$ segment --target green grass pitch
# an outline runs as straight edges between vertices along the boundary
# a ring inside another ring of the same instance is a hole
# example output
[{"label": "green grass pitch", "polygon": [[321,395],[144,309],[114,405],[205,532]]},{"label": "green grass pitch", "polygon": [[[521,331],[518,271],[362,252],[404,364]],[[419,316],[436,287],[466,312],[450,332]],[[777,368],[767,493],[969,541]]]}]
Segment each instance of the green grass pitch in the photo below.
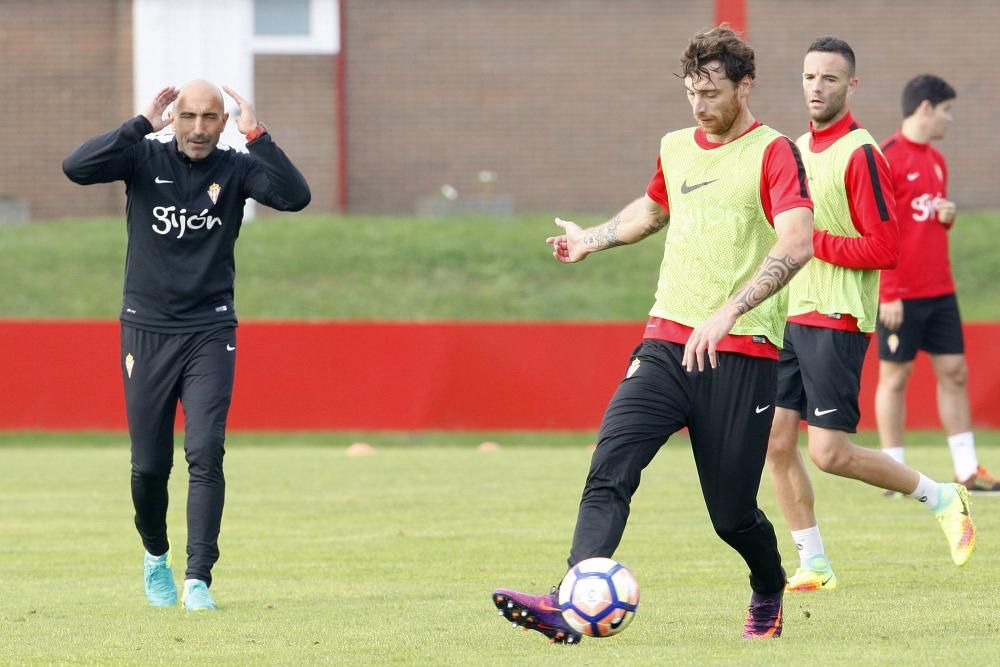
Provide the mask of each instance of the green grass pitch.
[{"label": "green grass pitch", "polygon": [[[147,608],[142,591],[140,544],[132,526],[127,439],[123,434],[13,434],[0,436],[0,664],[383,665],[759,665],[990,664],[1000,653],[1000,496],[972,499],[979,533],[977,554],[962,570],[951,565],[943,535],[931,515],[909,499],[885,499],[873,488],[813,471],[821,528],[841,585],[836,591],[787,595],[784,637],[772,642],[743,643],[738,636],[749,594],[745,565],[711,532],[685,437],[674,437],[648,468],[633,504],[630,523],[616,557],[634,569],[643,591],[638,616],[622,635],[571,647],[549,645],[540,634],[513,630],[493,609],[489,592],[499,586],[546,592],[562,573],[594,434],[232,434],[227,443],[227,500],[214,593],[222,609],[217,613]],[[907,460],[939,480],[950,478],[950,457],[939,434],[914,434]],[[175,576],[182,579],[186,472],[178,450],[168,519],[175,552]],[[797,566],[793,546],[766,475],[759,501],[775,525],[787,570]],[[980,433],[979,450],[982,461],[1000,466],[1000,433]],[[377,448],[372,457],[347,457],[346,445],[362,437]],[[500,442],[496,452],[476,451],[483,438]]]}]

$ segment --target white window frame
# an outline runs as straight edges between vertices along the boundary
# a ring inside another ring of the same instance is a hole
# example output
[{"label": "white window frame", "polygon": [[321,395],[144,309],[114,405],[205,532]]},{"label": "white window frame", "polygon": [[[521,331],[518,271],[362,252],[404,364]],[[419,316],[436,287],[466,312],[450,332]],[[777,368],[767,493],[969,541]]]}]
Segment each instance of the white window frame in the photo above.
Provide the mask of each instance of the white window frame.
[{"label": "white window frame", "polygon": [[339,37],[340,33],[338,0],[310,0],[309,35],[269,36],[254,36],[252,46],[254,54],[334,54],[340,51]]}]

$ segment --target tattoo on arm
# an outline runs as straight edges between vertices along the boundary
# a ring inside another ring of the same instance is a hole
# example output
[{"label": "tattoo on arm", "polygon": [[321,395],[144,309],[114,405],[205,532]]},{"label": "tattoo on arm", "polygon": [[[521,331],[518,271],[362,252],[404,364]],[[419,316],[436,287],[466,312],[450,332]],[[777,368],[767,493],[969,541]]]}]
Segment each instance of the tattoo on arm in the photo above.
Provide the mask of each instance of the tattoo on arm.
[{"label": "tattoo on arm", "polygon": [[781,259],[768,255],[755,275],[734,295],[732,302],[741,316],[752,309],[777,292],[790,281],[803,265],[788,254]]},{"label": "tattoo on arm", "polygon": [[[649,215],[638,230],[638,238],[631,240],[624,240],[619,237],[619,228],[622,223],[621,216],[616,216],[611,220],[586,231],[584,237],[584,243],[590,251],[599,251],[639,241],[653,234],[666,226],[669,221],[669,215],[664,214],[657,216]],[[636,233],[633,229],[628,232],[629,237]]]},{"label": "tattoo on arm", "polygon": [[664,215],[660,216],[654,217],[640,230],[640,238],[645,238],[655,233],[666,226],[669,220],[669,216]]},{"label": "tattoo on arm", "polygon": [[606,249],[626,244],[617,237],[617,229],[621,221],[620,217],[617,216],[608,222],[595,227],[584,235],[584,242],[587,248],[593,251]]}]

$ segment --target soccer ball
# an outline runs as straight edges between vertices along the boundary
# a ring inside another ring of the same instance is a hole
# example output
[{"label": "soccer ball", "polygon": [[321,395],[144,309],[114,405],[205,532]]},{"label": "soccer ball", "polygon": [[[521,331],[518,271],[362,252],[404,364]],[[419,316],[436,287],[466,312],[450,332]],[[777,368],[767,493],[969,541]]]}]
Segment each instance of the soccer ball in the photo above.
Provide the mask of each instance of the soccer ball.
[{"label": "soccer ball", "polygon": [[635,615],[639,600],[639,588],[636,578],[629,569],[617,561],[606,558],[591,558],[578,563],[569,570],[559,587],[559,604],[564,620],[575,630],[591,637],[606,637],[614,635],[625,629]]}]

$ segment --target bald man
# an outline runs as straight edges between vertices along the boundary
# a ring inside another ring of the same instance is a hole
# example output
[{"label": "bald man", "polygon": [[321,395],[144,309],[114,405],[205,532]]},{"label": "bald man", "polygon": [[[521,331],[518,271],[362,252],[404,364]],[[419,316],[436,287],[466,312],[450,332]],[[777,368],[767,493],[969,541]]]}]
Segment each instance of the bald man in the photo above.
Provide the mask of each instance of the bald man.
[{"label": "bald man", "polygon": [[[188,611],[217,608],[210,591],[213,567],[219,556],[218,542],[225,492],[223,465],[225,432],[234,379],[237,320],[234,305],[234,247],[241,227],[245,202],[249,198],[279,210],[299,211],[309,203],[311,194],[304,178],[257,120],[253,105],[228,87],[224,90],[241,108],[236,127],[245,135],[248,153],[217,147],[228,118],[221,90],[209,81],[195,80],[178,89],[169,85],[158,91],[143,112],[114,130],[86,141],[63,160],[64,173],[79,185],[125,181],[127,198],[127,249],[121,322],[121,363],[131,444],[131,486],[136,525],[145,549],[144,586],[150,606],[176,607],[178,596],[172,570],[166,523],[169,477],[173,460],[173,435],[178,401],[185,413],[184,449],[189,473],[187,513],[188,542],[183,604]],[[172,124],[174,136],[167,141],[145,137]]]}]

